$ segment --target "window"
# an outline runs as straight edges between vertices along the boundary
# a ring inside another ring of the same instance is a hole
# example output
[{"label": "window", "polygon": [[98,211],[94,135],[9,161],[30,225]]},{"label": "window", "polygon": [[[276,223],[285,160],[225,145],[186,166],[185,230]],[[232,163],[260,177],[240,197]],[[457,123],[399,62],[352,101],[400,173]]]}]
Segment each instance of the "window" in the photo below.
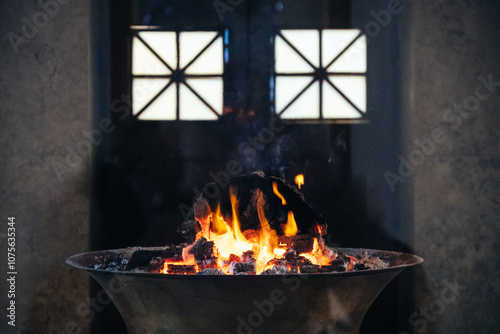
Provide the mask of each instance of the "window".
[{"label": "window", "polygon": [[206,31],[174,31],[148,30],[143,28],[134,30],[132,41],[132,82],[133,114],[141,120],[215,120],[222,115],[223,105],[223,90],[224,60],[227,48],[228,32]]},{"label": "window", "polygon": [[275,100],[275,112],[283,119],[352,119],[365,117],[366,111],[366,37],[357,29],[339,30],[332,29],[316,30],[309,30],[280,30],[275,37],[275,67],[272,96]]},{"label": "window", "polygon": [[[234,109],[226,95],[233,85],[229,78],[238,76],[234,72],[245,70],[231,63],[235,57],[229,56],[238,54],[233,44],[238,36],[229,39],[229,29],[220,30],[172,31],[159,27],[133,26],[132,31],[131,73],[132,79],[133,115],[140,120],[195,121],[199,120],[206,121],[217,120],[228,110]],[[269,112],[287,120],[314,122],[328,121],[351,122],[367,119],[367,37],[358,29],[274,29],[269,58],[264,57],[272,71],[267,72],[268,100]],[[258,84],[247,79],[246,89],[250,91]]]}]

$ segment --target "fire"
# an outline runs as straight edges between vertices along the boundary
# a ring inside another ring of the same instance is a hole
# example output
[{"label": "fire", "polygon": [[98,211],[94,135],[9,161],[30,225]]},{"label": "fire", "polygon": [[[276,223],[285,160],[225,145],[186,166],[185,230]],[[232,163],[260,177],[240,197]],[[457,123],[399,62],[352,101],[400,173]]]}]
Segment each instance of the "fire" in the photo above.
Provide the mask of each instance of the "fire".
[{"label": "fire", "polygon": [[292,211],[289,211],[288,214],[288,219],[286,224],[284,227],[285,236],[287,237],[291,237],[296,235],[298,231],[298,228]]},{"label": "fire", "polygon": [[285,199],[282,194],[278,191],[277,182],[273,182],[272,185],[274,194],[282,200],[282,204],[283,206],[287,205],[287,203]]},{"label": "fire", "polygon": [[323,254],[324,245],[324,241],[318,242],[318,238],[314,238],[313,241],[313,249],[311,252],[307,253],[301,253],[300,256],[302,256],[306,258],[316,265],[329,265],[332,258],[328,257]]},{"label": "fire", "polygon": [[271,228],[265,215],[263,207],[264,207],[265,203],[262,192],[258,191],[258,202],[257,207],[259,220],[261,225],[261,229],[259,233],[259,247],[258,245],[259,254],[257,258],[257,271],[262,272],[265,268],[268,261],[272,260],[275,256],[276,251],[282,252],[278,250],[279,240],[276,231]]},{"label": "fire", "polygon": [[[214,212],[208,207],[208,215],[199,221],[201,230],[197,235],[194,243],[182,249],[182,261],[178,262],[166,259],[163,268],[159,271],[164,274],[178,273],[182,274],[195,273],[207,268],[212,268],[224,271],[227,274],[234,274],[242,268],[245,273],[259,274],[268,269],[272,269],[277,263],[284,262],[287,255],[293,246],[294,238],[301,238],[301,233],[308,235],[313,233],[316,237],[311,252],[302,253],[299,255],[318,266],[329,265],[333,257],[324,250],[325,246],[321,234],[321,229],[318,224],[307,231],[300,231],[293,212],[288,210],[287,222],[281,225],[281,232],[273,229],[266,215],[265,209],[266,203],[265,195],[259,190],[255,191],[253,199],[256,203],[257,214],[260,226],[254,230],[242,230],[238,208],[238,200],[235,190],[230,187],[229,194],[231,209],[231,217],[221,215],[220,204]],[[211,255],[201,260],[199,256],[195,259],[195,253],[199,251],[199,247],[208,247]],[[283,195],[279,192],[277,183],[273,182],[272,186],[274,194],[280,198],[283,206],[287,203]],[[293,269],[291,265],[285,265],[291,270]]]},{"label": "fire", "polygon": [[304,175],[302,174],[300,174],[295,177],[295,182],[297,185],[300,190],[301,188],[301,186],[304,185]]}]

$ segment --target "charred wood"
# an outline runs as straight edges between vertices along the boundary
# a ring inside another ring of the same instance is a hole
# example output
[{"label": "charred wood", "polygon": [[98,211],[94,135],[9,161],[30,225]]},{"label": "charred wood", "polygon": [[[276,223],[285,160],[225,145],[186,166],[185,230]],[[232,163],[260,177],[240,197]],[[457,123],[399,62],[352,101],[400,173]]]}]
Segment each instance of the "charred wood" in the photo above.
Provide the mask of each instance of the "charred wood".
[{"label": "charred wood", "polygon": [[255,262],[249,262],[251,263],[245,262],[231,262],[229,266],[229,272],[234,275],[247,274],[251,274],[255,275],[256,273],[256,266]]},{"label": "charred wood", "polygon": [[125,270],[132,270],[136,268],[140,269],[149,267],[152,259],[155,258],[171,259],[174,261],[178,261],[182,260],[182,245],[177,246],[173,245],[172,246],[168,246],[162,249],[154,250],[137,250],[133,253],[125,267]]},{"label": "charred wood", "polygon": [[193,265],[179,265],[169,264],[167,268],[167,272],[170,274],[195,274],[196,272],[195,266]]},{"label": "charred wood", "polygon": [[[182,225],[178,232],[192,242],[197,232],[202,231],[204,236],[208,237],[213,224],[211,222],[211,213],[217,212],[219,208],[222,216],[227,221],[233,220],[230,196],[235,195],[238,200],[237,213],[242,231],[251,230],[259,231],[260,227],[260,221],[258,215],[259,197],[260,193],[265,200],[264,213],[270,225],[279,235],[283,235],[282,225],[286,223],[288,216],[288,211],[292,211],[296,220],[299,231],[306,233],[313,230],[317,224],[326,226],[324,219],[311,208],[305,201],[303,196],[295,186],[282,179],[275,177],[267,177],[261,172],[255,172],[248,175],[241,176],[231,179],[227,187],[221,189],[218,196],[209,198],[201,194],[193,204],[192,215]],[[280,199],[273,193],[273,182],[277,183],[277,188],[286,200],[287,204],[283,206]]]},{"label": "charred wood", "polygon": [[307,274],[314,273],[318,273],[320,270],[320,266],[311,264],[307,265],[300,265],[299,267],[300,269],[300,273],[309,273]]},{"label": "charred wood", "polygon": [[195,260],[199,261],[212,258],[214,255],[214,242],[212,241],[207,241],[207,239],[203,237],[199,239],[198,239],[189,252],[194,255]]}]

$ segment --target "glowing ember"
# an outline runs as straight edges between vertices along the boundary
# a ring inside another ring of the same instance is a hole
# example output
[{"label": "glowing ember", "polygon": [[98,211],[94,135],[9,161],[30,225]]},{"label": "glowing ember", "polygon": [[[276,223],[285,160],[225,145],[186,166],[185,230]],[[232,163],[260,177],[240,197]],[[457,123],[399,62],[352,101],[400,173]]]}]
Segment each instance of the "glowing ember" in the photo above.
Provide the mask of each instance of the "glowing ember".
[{"label": "glowing ember", "polygon": [[[155,271],[164,274],[244,274],[318,273],[323,272],[361,270],[370,268],[364,266],[365,260],[348,255],[340,255],[326,246],[323,237],[326,233],[326,224],[320,224],[315,217],[309,225],[304,223],[304,211],[295,211],[299,200],[303,201],[303,196],[282,180],[274,178],[268,184],[248,191],[235,185],[229,185],[225,202],[221,203],[219,198],[211,205],[206,198],[200,197],[195,201],[193,208],[195,213],[193,222],[199,227],[190,239],[195,241],[188,245],[182,245],[182,249],[175,252],[175,258],[158,258],[165,263],[155,262]],[[295,180],[299,188],[304,182],[303,175],[298,175]],[[301,220],[296,221],[296,212],[300,213]],[[221,204],[226,209],[225,215],[221,213]],[[238,194],[243,197],[243,202],[238,198]],[[282,191],[278,191],[278,183]],[[265,180],[262,176],[259,180]],[[287,204],[287,200],[292,204]]]},{"label": "glowing ember", "polygon": [[304,175],[302,174],[300,174],[295,177],[295,182],[297,185],[300,190],[301,188],[301,186],[304,185]]},{"label": "glowing ember", "polygon": [[[211,212],[208,206],[200,208],[205,212],[210,211],[210,213],[197,220],[201,228],[194,243],[182,249],[182,262],[165,260],[164,267],[159,271],[164,274],[179,273],[187,273],[191,270],[198,272],[206,268],[215,268],[227,274],[258,274],[271,269],[279,262],[293,255],[293,246],[296,238],[300,238],[299,231],[293,211],[288,211],[286,224],[281,224],[282,231],[277,231],[271,227],[264,210],[266,201],[262,191],[256,190],[255,195],[257,214],[260,225],[258,229],[242,231],[238,213],[238,199],[233,188],[229,188],[229,195],[231,206],[231,217],[228,222],[221,213],[220,204],[215,212]],[[316,223],[312,231],[316,237],[311,251],[295,256],[297,260],[309,264],[328,265],[336,257],[333,252],[323,251],[324,243],[322,239],[320,226]],[[272,183],[273,192],[281,201],[282,206],[287,204],[285,197],[279,192],[277,182]],[[284,266],[284,270],[294,270],[293,265]],[[200,258],[199,249],[203,250]],[[299,270],[296,264],[295,271]],[[317,242],[319,237],[322,242]]]}]

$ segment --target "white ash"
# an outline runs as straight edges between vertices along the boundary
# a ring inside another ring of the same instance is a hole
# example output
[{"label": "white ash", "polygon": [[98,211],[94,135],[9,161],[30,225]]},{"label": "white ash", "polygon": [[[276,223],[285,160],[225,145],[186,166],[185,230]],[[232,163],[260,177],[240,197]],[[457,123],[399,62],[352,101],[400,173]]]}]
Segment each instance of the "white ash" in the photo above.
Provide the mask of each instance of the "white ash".
[{"label": "white ash", "polygon": [[291,274],[292,272],[285,266],[275,266],[271,269],[268,269],[262,272],[260,275],[280,275]]},{"label": "white ash", "polygon": [[208,268],[203,270],[202,270],[195,275],[227,275],[222,270],[215,268]]}]

